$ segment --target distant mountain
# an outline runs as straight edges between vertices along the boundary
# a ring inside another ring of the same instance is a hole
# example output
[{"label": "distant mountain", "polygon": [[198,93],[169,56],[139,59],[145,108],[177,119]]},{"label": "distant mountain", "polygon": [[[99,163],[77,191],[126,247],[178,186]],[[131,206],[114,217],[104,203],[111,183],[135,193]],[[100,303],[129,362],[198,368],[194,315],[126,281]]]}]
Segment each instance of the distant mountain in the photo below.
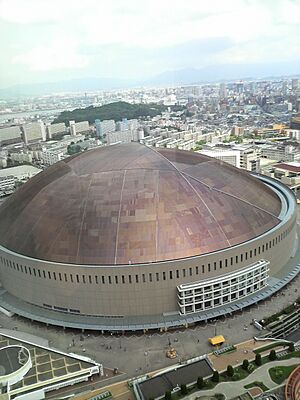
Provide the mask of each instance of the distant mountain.
[{"label": "distant mountain", "polygon": [[125,80],[110,78],[83,78],[81,79],[75,79],[63,81],[42,83],[32,84],[25,84],[15,85],[4,89],[0,89],[0,97],[15,97],[32,96],[46,94],[65,92],[79,92],[103,90],[115,89],[127,87],[131,86],[132,82],[129,80]]},{"label": "distant mountain", "polygon": [[[271,64],[218,64],[199,69],[190,68],[165,72],[154,77],[143,83],[150,85],[164,85],[168,84],[173,85],[184,85],[202,83],[243,79],[244,80],[264,78],[274,78],[288,75],[295,76],[300,74],[300,64],[290,65],[292,64],[282,62],[270,65]],[[287,74],[286,71],[291,71],[294,70],[294,74]]]},{"label": "distant mountain", "polygon": [[217,64],[207,67],[199,69],[191,68],[167,71],[144,80],[104,78],[84,78],[53,82],[33,84],[22,84],[0,89],[0,97],[16,97],[31,96],[63,92],[85,92],[125,88],[172,85],[184,85],[204,83],[226,81],[241,79],[245,80],[247,79],[272,78],[286,76],[300,76],[300,68],[299,63],[278,62],[273,64]]}]

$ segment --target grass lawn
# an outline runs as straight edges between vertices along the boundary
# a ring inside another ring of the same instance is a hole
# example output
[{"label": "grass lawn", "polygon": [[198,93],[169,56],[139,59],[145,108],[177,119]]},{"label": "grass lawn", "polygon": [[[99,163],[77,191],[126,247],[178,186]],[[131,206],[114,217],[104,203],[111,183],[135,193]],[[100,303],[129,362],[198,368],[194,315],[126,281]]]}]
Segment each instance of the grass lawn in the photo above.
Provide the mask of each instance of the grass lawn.
[{"label": "grass lawn", "polygon": [[232,381],[236,381],[241,380],[245,378],[249,375],[249,372],[245,371],[242,367],[236,367],[234,370],[234,374],[232,378],[231,379]]},{"label": "grass lawn", "polygon": [[273,367],[269,369],[269,374],[271,378],[275,383],[280,384],[287,378],[296,367],[298,367],[298,364],[294,365],[288,366],[279,366]]},{"label": "grass lawn", "polygon": [[296,357],[300,358],[300,351],[296,351],[291,353],[290,353],[284,356],[279,358],[279,360],[284,360]]},{"label": "grass lawn", "polygon": [[288,346],[288,343],[286,342],[275,342],[277,343],[272,343],[268,345],[262,347],[254,350],[255,355],[256,354],[261,353],[264,351],[272,349],[277,347],[284,346]]},{"label": "grass lawn", "polygon": [[245,389],[249,389],[254,387],[258,387],[260,388],[264,391],[268,391],[270,389],[265,385],[264,384],[264,383],[259,381],[255,381],[253,382],[248,384],[244,386]]}]

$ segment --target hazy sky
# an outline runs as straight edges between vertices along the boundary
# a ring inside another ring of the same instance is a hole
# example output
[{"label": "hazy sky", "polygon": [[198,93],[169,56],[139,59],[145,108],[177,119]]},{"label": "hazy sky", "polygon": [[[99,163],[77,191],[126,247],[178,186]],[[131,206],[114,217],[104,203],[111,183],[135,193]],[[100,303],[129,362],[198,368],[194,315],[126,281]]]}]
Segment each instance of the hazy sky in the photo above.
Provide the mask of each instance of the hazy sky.
[{"label": "hazy sky", "polygon": [[200,68],[217,64],[254,64],[288,62],[294,65],[298,62],[300,68],[300,0],[144,0],[0,0],[0,47],[1,55],[0,78],[0,87],[4,87],[17,83],[43,82],[85,77],[144,78],[169,70],[185,68]]}]

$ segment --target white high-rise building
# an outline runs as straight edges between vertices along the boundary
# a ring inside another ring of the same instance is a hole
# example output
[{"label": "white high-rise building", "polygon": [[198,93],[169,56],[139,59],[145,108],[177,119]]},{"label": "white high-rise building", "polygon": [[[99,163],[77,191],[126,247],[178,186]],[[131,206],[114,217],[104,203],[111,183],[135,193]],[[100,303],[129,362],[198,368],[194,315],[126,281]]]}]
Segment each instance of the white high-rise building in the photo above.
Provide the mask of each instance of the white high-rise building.
[{"label": "white high-rise building", "polygon": [[76,136],[76,128],[75,121],[71,120],[70,122],[69,120],[70,132],[71,136]]},{"label": "white high-rise building", "polygon": [[99,124],[101,124],[101,128],[102,136],[106,136],[108,133],[116,131],[116,124],[114,120],[104,120]]},{"label": "white high-rise building", "polygon": [[22,141],[21,136],[21,131],[19,126],[11,126],[9,127],[5,127],[0,129],[0,146],[4,145],[9,144],[17,143]]},{"label": "white high-rise building", "polygon": [[127,130],[129,129],[121,131],[109,132],[107,135],[107,142],[110,146],[110,144],[119,143],[129,143],[132,141],[138,141],[138,135],[137,130]]},{"label": "white high-rise building", "polygon": [[27,146],[30,143],[38,141],[45,141],[46,139],[46,131],[44,123],[42,121],[38,121],[38,122],[29,123],[22,126],[23,129],[24,141]]},{"label": "white high-rise building", "polygon": [[66,134],[66,127],[65,123],[61,123],[51,124],[50,123],[46,125],[46,130],[48,138],[50,139],[56,135],[61,134]]},{"label": "white high-rise building", "polygon": [[227,90],[226,85],[225,83],[221,83],[220,86],[219,91],[219,95],[221,99],[223,99],[227,97]]},{"label": "white high-rise building", "polygon": [[72,136],[76,136],[78,134],[89,132],[89,125],[88,121],[74,122],[76,121],[69,121],[70,127],[70,133]]}]

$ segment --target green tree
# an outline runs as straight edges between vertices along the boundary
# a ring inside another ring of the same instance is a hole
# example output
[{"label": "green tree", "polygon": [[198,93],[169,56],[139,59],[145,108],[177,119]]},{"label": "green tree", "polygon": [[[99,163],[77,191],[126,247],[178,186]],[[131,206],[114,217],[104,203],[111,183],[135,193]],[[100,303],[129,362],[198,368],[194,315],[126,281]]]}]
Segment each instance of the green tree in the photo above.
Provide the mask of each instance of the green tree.
[{"label": "green tree", "polygon": [[198,389],[202,389],[204,386],[204,380],[202,376],[199,376],[197,380],[197,387]]},{"label": "green tree", "polygon": [[234,369],[232,365],[228,365],[227,368],[227,374],[230,378],[231,377],[234,375]]},{"label": "green tree", "polygon": [[220,378],[219,373],[216,369],[213,373],[212,380],[214,382],[219,382]]},{"label": "green tree", "polygon": [[247,371],[249,366],[249,362],[248,359],[244,359],[242,364],[242,368]]},{"label": "green tree", "polygon": [[257,366],[261,366],[262,364],[262,358],[260,353],[257,353],[255,357],[255,363]]},{"label": "green tree", "polygon": [[181,394],[184,395],[188,394],[188,390],[186,384],[181,384],[180,386]]},{"label": "green tree", "polygon": [[172,396],[171,391],[166,391],[165,394],[165,400],[171,400],[172,398]]},{"label": "green tree", "polygon": [[289,345],[288,350],[289,348],[289,352],[294,352],[295,350],[295,346],[293,342],[290,342]]},{"label": "green tree", "polygon": [[277,358],[276,352],[273,348],[270,352],[269,356],[269,360],[271,361],[275,361]]}]

